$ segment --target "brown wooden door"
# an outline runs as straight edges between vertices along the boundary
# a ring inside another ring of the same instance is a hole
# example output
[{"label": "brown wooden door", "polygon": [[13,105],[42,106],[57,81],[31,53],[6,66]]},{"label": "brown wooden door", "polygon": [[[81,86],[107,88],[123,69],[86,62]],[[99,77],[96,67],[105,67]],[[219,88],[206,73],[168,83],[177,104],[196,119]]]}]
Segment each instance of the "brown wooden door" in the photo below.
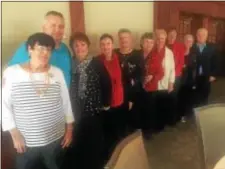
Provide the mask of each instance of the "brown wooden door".
[{"label": "brown wooden door", "polygon": [[191,32],[196,32],[196,29],[200,27],[204,27],[208,28],[209,17],[218,18],[224,18],[225,20],[225,2],[154,2],[154,28],[162,28],[166,29],[171,26],[175,27],[179,29],[180,16],[185,15],[183,14],[189,15],[192,19],[192,28]]}]

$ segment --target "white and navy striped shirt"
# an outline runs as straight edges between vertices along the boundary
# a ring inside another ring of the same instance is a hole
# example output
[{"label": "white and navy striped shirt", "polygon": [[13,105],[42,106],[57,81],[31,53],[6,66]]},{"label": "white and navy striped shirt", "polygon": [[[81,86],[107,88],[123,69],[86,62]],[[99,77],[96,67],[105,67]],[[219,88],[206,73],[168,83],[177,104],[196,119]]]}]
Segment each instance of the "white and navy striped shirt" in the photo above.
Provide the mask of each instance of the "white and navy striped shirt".
[{"label": "white and navy striped shirt", "polygon": [[2,98],[2,123],[3,131],[12,130],[10,129],[17,128],[21,132],[25,139],[26,145],[27,147],[31,147],[44,146],[53,142],[57,140],[63,136],[65,131],[65,123],[72,123],[74,120],[70,101],[69,94],[63,74],[60,69],[53,66],[50,67],[49,71],[50,83],[48,88],[43,96],[41,97],[37,94],[36,90],[41,88],[46,89],[46,85],[44,81],[46,80],[46,73],[32,73],[32,79],[30,78],[30,74],[19,65],[9,66],[3,73]]}]

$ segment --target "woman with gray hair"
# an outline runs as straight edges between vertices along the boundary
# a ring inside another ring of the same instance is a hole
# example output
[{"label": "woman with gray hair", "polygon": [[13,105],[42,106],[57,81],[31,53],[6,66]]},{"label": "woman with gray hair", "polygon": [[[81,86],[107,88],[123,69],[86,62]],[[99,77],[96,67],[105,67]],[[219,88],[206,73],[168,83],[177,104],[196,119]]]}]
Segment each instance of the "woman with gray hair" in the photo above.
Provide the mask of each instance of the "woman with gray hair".
[{"label": "woman with gray hair", "polygon": [[196,77],[197,67],[196,56],[192,51],[192,47],[194,43],[194,39],[193,35],[189,34],[187,34],[184,36],[185,54],[185,65],[183,69],[183,84],[181,88],[181,94],[180,92],[181,100],[181,105],[182,109],[180,111],[181,122],[186,122],[186,115],[187,117],[190,113],[191,114],[193,102],[193,98],[195,86],[194,87]]}]

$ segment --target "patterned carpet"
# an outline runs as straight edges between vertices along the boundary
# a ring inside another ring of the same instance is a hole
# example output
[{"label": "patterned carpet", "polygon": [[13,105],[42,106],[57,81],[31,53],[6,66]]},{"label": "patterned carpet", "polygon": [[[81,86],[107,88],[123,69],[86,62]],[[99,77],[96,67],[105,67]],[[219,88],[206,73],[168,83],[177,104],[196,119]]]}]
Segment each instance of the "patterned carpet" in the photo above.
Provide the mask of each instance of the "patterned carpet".
[{"label": "patterned carpet", "polygon": [[151,169],[199,169],[200,167],[199,157],[198,150],[197,133],[196,128],[192,119],[190,119],[185,123],[180,123],[174,128],[166,128],[163,133],[162,131],[160,134],[154,135],[152,140],[148,141],[146,139],[145,144],[149,158],[150,164]]},{"label": "patterned carpet", "polygon": [[[198,141],[197,132],[195,124],[194,118],[189,118],[186,123],[178,123],[176,127],[172,128],[167,128],[162,132],[158,134],[153,136],[153,139],[144,141],[149,158],[149,161],[151,169],[200,169],[200,156],[198,146]],[[220,89],[224,89],[225,83],[225,79],[223,78],[214,83],[212,87],[212,92],[210,98],[210,103],[225,103],[225,90]]]}]

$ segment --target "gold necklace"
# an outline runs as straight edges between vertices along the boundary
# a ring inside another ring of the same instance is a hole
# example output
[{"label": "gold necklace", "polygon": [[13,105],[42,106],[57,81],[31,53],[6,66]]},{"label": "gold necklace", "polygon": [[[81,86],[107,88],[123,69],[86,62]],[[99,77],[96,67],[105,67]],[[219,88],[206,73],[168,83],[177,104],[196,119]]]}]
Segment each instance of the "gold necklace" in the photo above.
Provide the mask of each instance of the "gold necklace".
[{"label": "gold necklace", "polygon": [[33,87],[36,93],[40,98],[44,97],[44,96],[46,93],[49,87],[50,81],[49,73],[47,70],[45,73],[44,88],[44,89],[39,88],[39,90],[36,86],[35,88],[34,80],[35,81],[32,75],[33,75],[34,72],[32,72],[31,66],[29,62],[29,76]]}]

